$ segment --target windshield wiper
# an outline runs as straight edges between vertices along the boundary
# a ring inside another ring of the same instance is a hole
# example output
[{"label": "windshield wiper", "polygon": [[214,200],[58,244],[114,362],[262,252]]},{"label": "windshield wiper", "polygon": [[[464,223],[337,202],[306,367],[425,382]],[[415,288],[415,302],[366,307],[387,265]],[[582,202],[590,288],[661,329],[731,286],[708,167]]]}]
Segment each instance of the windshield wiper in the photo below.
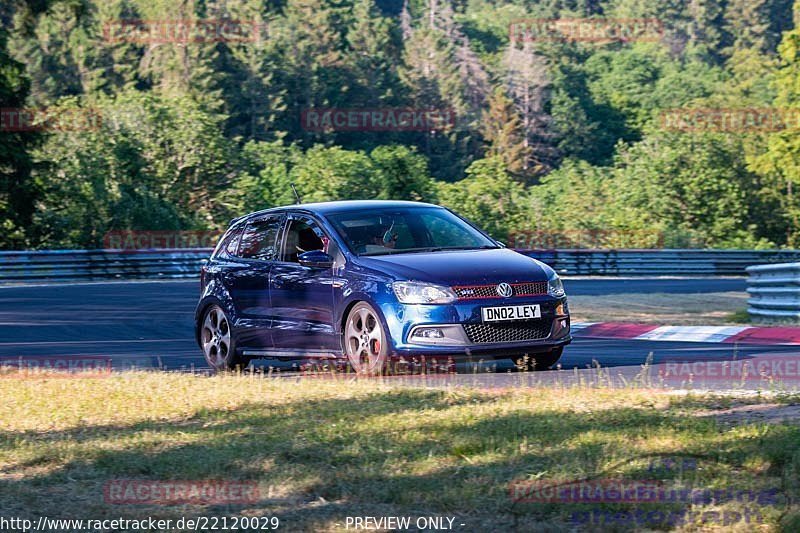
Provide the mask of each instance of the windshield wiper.
[{"label": "windshield wiper", "polygon": [[446,247],[442,247],[432,248],[431,251],[438,251],[459,250],[469,250],[492,249],[498,249],[499,247],[491,245],[482,245],[480,246],[462,246]]},{"label": "windshield wiper", "polygon": [[417,248],[399,249],[359,254],[362,256],[378,256],[411,253],[415,253],[434,252],[454,250],[468,250],[491,249],[499,249],[499,247],[490,245],[484,245],[480,246],[472,246],[450,247],[425,247]]},{"label": "windshield wiper", "polygon": [[360,254],[360,256],[376,256],[389,255],[411,253],[417,253],[433,251],[437,251],[439,249],[428,247],[424,247],[422,248],[418,248],[396,249],[384,251],[367,253]]}]

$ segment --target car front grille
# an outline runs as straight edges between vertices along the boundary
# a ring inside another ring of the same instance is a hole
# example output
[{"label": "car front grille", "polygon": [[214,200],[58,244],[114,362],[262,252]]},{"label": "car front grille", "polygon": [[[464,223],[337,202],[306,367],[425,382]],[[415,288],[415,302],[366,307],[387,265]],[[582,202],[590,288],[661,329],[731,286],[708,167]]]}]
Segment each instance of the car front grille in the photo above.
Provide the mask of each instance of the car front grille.
[{"label": "car front grille", "polygon": [[548,338],[551,332],[551,322],[548,320],[536,320],[525,322],[499,323],[464,324],[463,326],[470,341],[475,344],[485,344],[507,342],[517,342],[538,340],[542,340]]},{"label": "car front grille", "polygon": [[[452,287],[459,299],[463,300],[487,298],[500,298],[497,292],[497,284],[491,285],[459,286]],[[540,295],[546,295],[548,292],[547,281],[538,281],[536,282],[529,282],[510,284],[513,290],[512,297],[516,297]]]}]

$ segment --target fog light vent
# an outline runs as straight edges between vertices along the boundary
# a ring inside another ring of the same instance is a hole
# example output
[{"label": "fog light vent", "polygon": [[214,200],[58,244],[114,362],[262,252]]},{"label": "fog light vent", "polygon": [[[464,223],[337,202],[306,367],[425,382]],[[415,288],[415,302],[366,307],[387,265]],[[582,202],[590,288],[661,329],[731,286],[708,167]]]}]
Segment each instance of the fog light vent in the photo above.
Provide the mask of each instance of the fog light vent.
[{"label": "fog light vent", "polygon": [[445,336],[441,329],[437,328],[418,328],[413,336],[426,339],[437,339],[444,338]]}]

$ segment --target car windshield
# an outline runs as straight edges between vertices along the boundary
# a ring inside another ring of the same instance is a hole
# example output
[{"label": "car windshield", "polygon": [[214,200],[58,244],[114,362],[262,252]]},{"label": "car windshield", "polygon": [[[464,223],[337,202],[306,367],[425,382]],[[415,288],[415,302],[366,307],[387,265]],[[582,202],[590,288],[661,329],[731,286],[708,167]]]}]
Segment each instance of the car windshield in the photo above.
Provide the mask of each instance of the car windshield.
[{"label": "car windshield", "polygon": [[479,231],[446,209],[431,207],[413,207],[408,208],[357,210],[327,216],[351,250],[361,256],[371,256],[449,250],[498,248],[498,245]]}]

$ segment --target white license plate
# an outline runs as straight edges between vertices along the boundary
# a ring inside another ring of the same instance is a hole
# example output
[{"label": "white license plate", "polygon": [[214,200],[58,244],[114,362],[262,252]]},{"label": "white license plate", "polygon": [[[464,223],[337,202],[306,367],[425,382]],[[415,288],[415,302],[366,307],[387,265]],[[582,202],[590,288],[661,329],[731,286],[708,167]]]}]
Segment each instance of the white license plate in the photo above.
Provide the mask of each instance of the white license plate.
[{"label": "white license plate", "polygon": [[482,318],[484,322],[504,321],[515,320],[527,320],[541,318],[541,312],[540,305],[518,305],[516,306],[486,307],[482,309]]}]

